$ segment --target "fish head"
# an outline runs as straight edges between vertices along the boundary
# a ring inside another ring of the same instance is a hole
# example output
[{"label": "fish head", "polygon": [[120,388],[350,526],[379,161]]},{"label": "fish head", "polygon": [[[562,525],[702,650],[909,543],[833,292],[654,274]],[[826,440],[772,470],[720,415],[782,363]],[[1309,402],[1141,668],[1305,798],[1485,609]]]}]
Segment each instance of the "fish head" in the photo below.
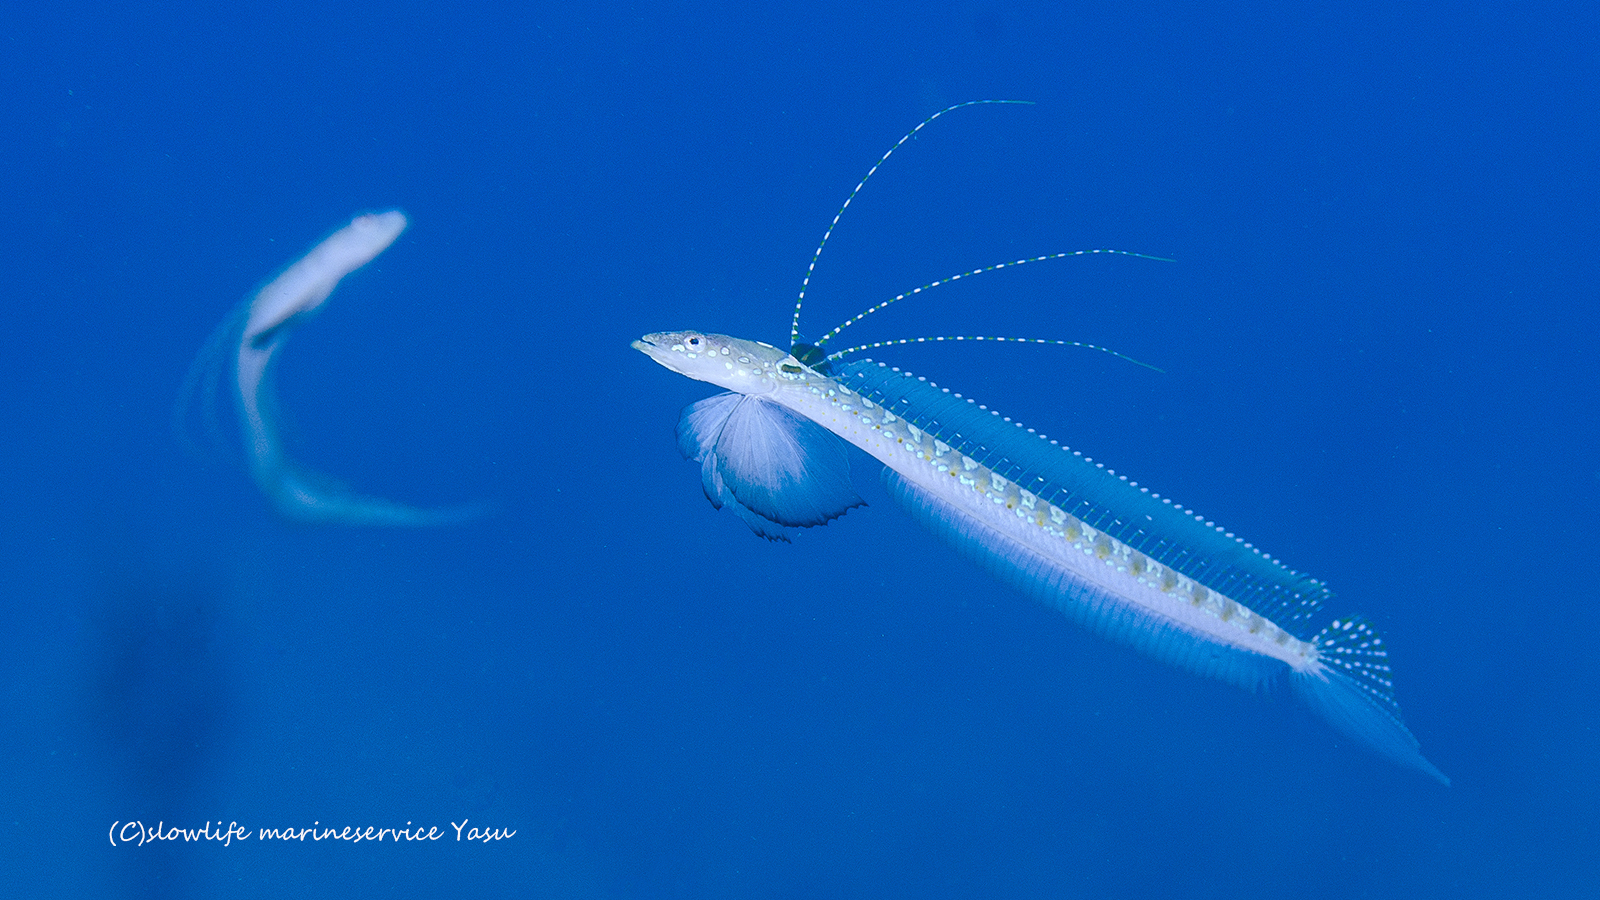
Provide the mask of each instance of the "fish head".
[{"label": "fish head", "polygon": [[765,343],[716,334],[691,331],[677,331],[648,334],[633,342],[632,346],[666,368],[685,376],[745,394],[771,393],[780,384],[802,380],[811,370],[798,361],[790,352]]}]

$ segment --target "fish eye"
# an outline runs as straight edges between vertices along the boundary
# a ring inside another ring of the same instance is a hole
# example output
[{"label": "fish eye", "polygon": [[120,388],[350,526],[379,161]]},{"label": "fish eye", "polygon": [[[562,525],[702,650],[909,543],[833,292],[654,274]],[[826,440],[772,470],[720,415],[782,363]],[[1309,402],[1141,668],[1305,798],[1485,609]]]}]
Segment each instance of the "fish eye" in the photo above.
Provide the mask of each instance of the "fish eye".
[{"label": "fish eye", "polygon": [[703,339],[697,335],[690,335],[685,337],[683,342],[685,347],[692,350],[697,350],[701,348],[703,344]]}]

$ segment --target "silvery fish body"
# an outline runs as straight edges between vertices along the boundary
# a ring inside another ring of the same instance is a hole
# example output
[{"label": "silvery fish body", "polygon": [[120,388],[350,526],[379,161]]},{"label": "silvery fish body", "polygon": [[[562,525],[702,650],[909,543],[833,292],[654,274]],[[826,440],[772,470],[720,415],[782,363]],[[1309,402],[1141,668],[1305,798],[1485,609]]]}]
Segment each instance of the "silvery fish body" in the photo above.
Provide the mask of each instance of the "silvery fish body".
[{"label": "silvery fish body", "polygon": [[841,440],[882,462],[886,489],[919,523],[1002,580],[1104,636],[1171,664],[1253,690],[1287,676],[1295,693],[1342,732],[1393,761],[1448,783],[1446,776],[1426,759],[1400,717],[1383,640],[1365,620],[1343,616],[1314,632],[1309,621],[1329,595],[1322,583],[1294,571],[1197,515],[1042,436],[930,382],[870,360],[820,362],[762,343],[697,331],[649,334],[632,345],[668,369],[729,391],[687,407],[679,424],[680,450],[702,465],[702,484],[714,505],[731,507],[754,531],[770,539],[786,539],[794,528],[821,525],[862,502],[849,482]]}]

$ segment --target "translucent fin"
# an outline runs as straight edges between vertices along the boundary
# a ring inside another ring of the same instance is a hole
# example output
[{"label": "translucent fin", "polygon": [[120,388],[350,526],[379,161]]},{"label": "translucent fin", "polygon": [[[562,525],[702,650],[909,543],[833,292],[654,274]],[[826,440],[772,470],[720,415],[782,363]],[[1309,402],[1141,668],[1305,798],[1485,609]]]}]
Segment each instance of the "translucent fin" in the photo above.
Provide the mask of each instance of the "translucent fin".
[{"label": "translucent fin", "polygon": [[1144,612],[1112,595],[1084,584],[1059,562],[1034,551],[997,528],[972,517],[886,468],[883,473],[883,484],[893,499],[925,528],[1009,586],[1061,612],[1104,639],[1128,647],[1167,664],[1254,691],[1281,676],[1287,667],[1278,660],[1216,643]]},{"label": "translucent fin", "polygon": [[1303,639],[1309,636],[1308,620],[1330,595],[1323,583],[1290,569],[1215,524],[1091,460],[985,407],[906,371],[869,360],[833,362],[833,373],[844,385],[1059,508],[1154,559],[1257,611]]},{"label": "translucent fin", "polygon": [[422,508],[355,493],[334,480],[284,462],[270,472],[257,471],[257,481],[279,513],[288,519],[305,523],[395,527],[432,527],[465,523],[485,515],[489,508],[482,504],[463,505],[452,507]]},{"label": "translucent fin", "polygon": [[787,540],[788,532],[772,530],[823,525],[854,507],[865,504],[849,481],[847,448],[842,440],[815,423],[776,404],[735,392],[726,392],[686,406],[678,426],[679,449],[686,458],[702,463],[702,487],[713,506],[731,505],[755,532],[769,539]]},{"label": "translucent fin", "polygon": [[1322,665],[1319,671],[1295,672],[1292,682],[1295,693],[1340,732],[1399,765],[1421,771],[1448,786],[1450,779],[1420,754],[1420,744],[1403,723],[1394,693],[1386,646],[1369,622],[1356,617],[1333,621],[1315,639]]},{"label": "translucent fin", "polygon": [[1049,606],[1055,607],[1099,636],[1176,667],[1253,690],[1278,681],[1285,671],[1290,671],[1293,691],[1340,732],[1399,765],[1418,770],[1448,785],[1449,779],[1421,755],[1418,742],[1402,723],[1392,688],[1386,650],[1370,624],[1358,619],[1336,620],[1315,638],[1323,664],[1319,671],[1295,672],[1278,660],[1216,643],[1149,614],[1073,577],[1060,563],[1034,551],[996,527],[972,517],[886,468],[882,478],[889,493],[918,523],[1003,582]]},{"label": "translucent fin", "polygon": [[780,525],[756,513],[733,496],[726,486],[714,463],[702,462],[702,485],[706,496],[715,509],[727,508],[741,519],[757,535],[770,541],[790,543],[797,529]]},{"label": "translucent fin", "polygon": [[208,461],[225,450],[232,452],[221,421],[228,404],[227,394],[231,391],[236,350],[249,310],[250,298],[245,298],[212,332],[201,351],[192,362],[174,407],[173,420],[174,433],[185,451],[195,459]]}]

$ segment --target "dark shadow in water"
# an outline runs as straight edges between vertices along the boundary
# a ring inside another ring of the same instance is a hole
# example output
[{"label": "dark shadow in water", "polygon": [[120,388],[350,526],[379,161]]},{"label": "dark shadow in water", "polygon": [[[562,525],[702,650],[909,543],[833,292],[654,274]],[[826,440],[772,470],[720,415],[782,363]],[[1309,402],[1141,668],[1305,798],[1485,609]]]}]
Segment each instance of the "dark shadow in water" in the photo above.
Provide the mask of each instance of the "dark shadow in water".
[{"label": "dark shadow in water", "polygon": [[[221,801],[212,788],[231,731],[233,676],[218,639],[219,605],[203,591],[151,580],[109,592],[92,629],[84,711],[86,728],[99,742],[96,755],[108,788],[105,794],[113,819],[141,819],[153,827],[158,819],[185,827],[199,827],[222,812],[201,806]],[[180,843],[132,848],[119,855],[117,879],[120,896],[143,897],[201,896],[204,891],[188,868],[201,848]]]}]

